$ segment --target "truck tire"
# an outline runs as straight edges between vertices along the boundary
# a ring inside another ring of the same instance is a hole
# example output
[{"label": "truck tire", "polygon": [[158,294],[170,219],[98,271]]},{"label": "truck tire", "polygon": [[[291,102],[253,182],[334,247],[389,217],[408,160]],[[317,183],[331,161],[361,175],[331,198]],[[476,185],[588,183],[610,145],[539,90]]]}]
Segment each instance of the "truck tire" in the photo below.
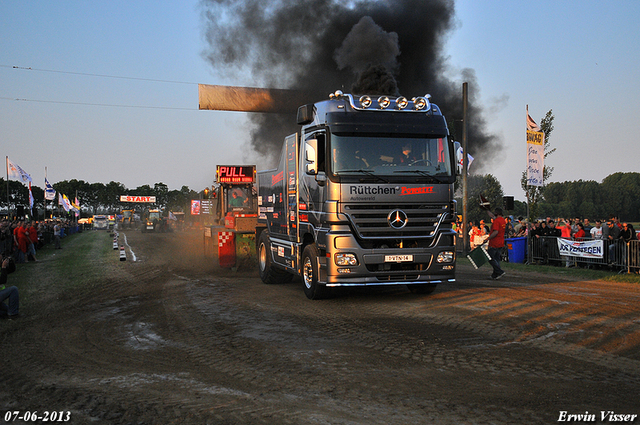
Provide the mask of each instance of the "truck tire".
[{"label": "truck tire", "polygon": [[286,271],[275,268],[271,260],[271,254],[269,246],[269,238],[267,232],[263,231],[260,235],[258,246],[258,258],[259,274],[262,281],[266,284],[283,283],[287,283],[291,281],[292,275]]},{"label": "truck tire", "polygon": [[437,284],[417,284],[415,285],[407,285],[408,289],[413,293],[418,294],[430,294],[434,292],[437,286]]},{"label": "truck tire", "polygon": [[308,299],[315,300],[325,298],[329,295],[329,290],[326,286],[318,284],[318,257],[319,253],[316,244],[310,244],[305,247],[302,256],[302,277],[304,288],[304,292]]}]

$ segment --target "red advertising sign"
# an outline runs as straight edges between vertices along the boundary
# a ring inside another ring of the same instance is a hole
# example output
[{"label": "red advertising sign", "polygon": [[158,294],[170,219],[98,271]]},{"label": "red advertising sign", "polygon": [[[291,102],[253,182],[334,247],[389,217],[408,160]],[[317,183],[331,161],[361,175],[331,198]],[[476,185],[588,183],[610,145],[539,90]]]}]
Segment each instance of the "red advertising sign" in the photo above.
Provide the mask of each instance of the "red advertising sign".
[{"label": "red advertising sign", "polygon": [[191,203],[191,215],[200,215],[201,211],[201,201],[199,200],[192,200]]}]

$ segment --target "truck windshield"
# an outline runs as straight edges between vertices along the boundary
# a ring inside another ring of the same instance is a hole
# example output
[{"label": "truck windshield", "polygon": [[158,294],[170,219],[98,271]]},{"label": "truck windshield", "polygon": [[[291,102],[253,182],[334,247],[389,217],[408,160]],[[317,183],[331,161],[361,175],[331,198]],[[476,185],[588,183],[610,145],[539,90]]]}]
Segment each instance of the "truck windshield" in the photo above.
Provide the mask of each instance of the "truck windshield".
[{"label": "truck windshield", "polygon": [[404,174],[410,175],[435,176],[447,177],[452,175],[447,138],[411,138],[386,136],[382,137],[360,136],[347,136],[332,134],[330,143],[331,155],[332,173],[336,175],[347,175],[370,174],[392,176],[396,176]]}]

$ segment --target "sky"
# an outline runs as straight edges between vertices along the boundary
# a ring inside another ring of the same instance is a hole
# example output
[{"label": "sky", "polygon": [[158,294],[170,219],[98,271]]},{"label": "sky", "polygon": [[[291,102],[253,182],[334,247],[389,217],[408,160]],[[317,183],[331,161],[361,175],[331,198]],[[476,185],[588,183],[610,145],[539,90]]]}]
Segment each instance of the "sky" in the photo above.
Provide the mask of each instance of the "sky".
[{"label": "sky", "polygon": [[[207,48],[201,4],[197,1],[105,1],[0,1],[0,152],[31,174],[34,184],[44,188],[45,173],[50,183],[73,179],[106,183],[116,180],[129,189],[162,182],[172,190],[185,186],[198,191],[214,183],[216,164],[257,164],[260,170],[264,161],[249,150],[248,118],[244,112],[198,111],[198,84],[248,85],[246,76],[220,75],[202,55]],[[471,172],[492,174],[501,182],[504,194],[525,200],[519,181],[526,164],[525,107],[538,123],[550,109],[555,117],[550,143],[556,150],[545,162],[554,169],[550,182],[593,180],[599,182],[614,172],[639,172],[639,149],[635,144],[640,92],[640,28],[636,22],[640,14],[640,2],[620,0],[605,3],[587,0],[521,2],[509,0],[456,0],[456,28],[450,32],[444,48],[449,72],[455,74],[466,68],[474,70],[479,92],[470,94],[480,99],[489,132],[499,138],[503,149],[491,164],[472,163]]]}]

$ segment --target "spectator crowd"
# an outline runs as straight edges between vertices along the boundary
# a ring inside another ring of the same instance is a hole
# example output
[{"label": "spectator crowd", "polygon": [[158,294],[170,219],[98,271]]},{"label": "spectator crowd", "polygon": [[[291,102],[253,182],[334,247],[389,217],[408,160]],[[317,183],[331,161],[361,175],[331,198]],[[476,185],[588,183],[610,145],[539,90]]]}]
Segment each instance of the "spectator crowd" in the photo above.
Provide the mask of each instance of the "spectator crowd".
[{"label": "spectator crowd", "polygon": [[[522,217],[514,218],[506,217],[506,222],[505,238],[529,237],[529,250],[533,263],[570,267],[581,266],[592,266],[594,262],[578,260],[572,257],[560,255],[556,239],[561,238],[576,241],[603,240],[605,249],[603,259],[594,263],[599,267],[604,266],[613,269],[631,267],[636,272],[640,271],[640,242],[631,242],[640,240],[632,223],[621,222],[617,216],[613,215],[606,220],[597,219],[593,223],[587,218],[582,219],[578,217],[572,219],[547,217],[546,219],[536,220],[530,223]],[[468,223],[469,246],[470,250],[484,244],[488,236],[488,228],[483,220]],[[457,225],[459,236],[463,236],[463,226]]]},{"label": "spectator crowd", "polygon": [[8,275],[16,270],[16,264],[37,261],[37,252],[46,245],[54,241],[56,249],[61,248],[60,240],[66,236],[82,230],[77,223],[66,220],[50,220],[44,221],[12,220],[2,219],[0,223],[0,242],[1,264],[2,268],[0,276],[0,318],[14,319],[19,316],[19,298],[18,289],[14,286],[7,286]]}]

